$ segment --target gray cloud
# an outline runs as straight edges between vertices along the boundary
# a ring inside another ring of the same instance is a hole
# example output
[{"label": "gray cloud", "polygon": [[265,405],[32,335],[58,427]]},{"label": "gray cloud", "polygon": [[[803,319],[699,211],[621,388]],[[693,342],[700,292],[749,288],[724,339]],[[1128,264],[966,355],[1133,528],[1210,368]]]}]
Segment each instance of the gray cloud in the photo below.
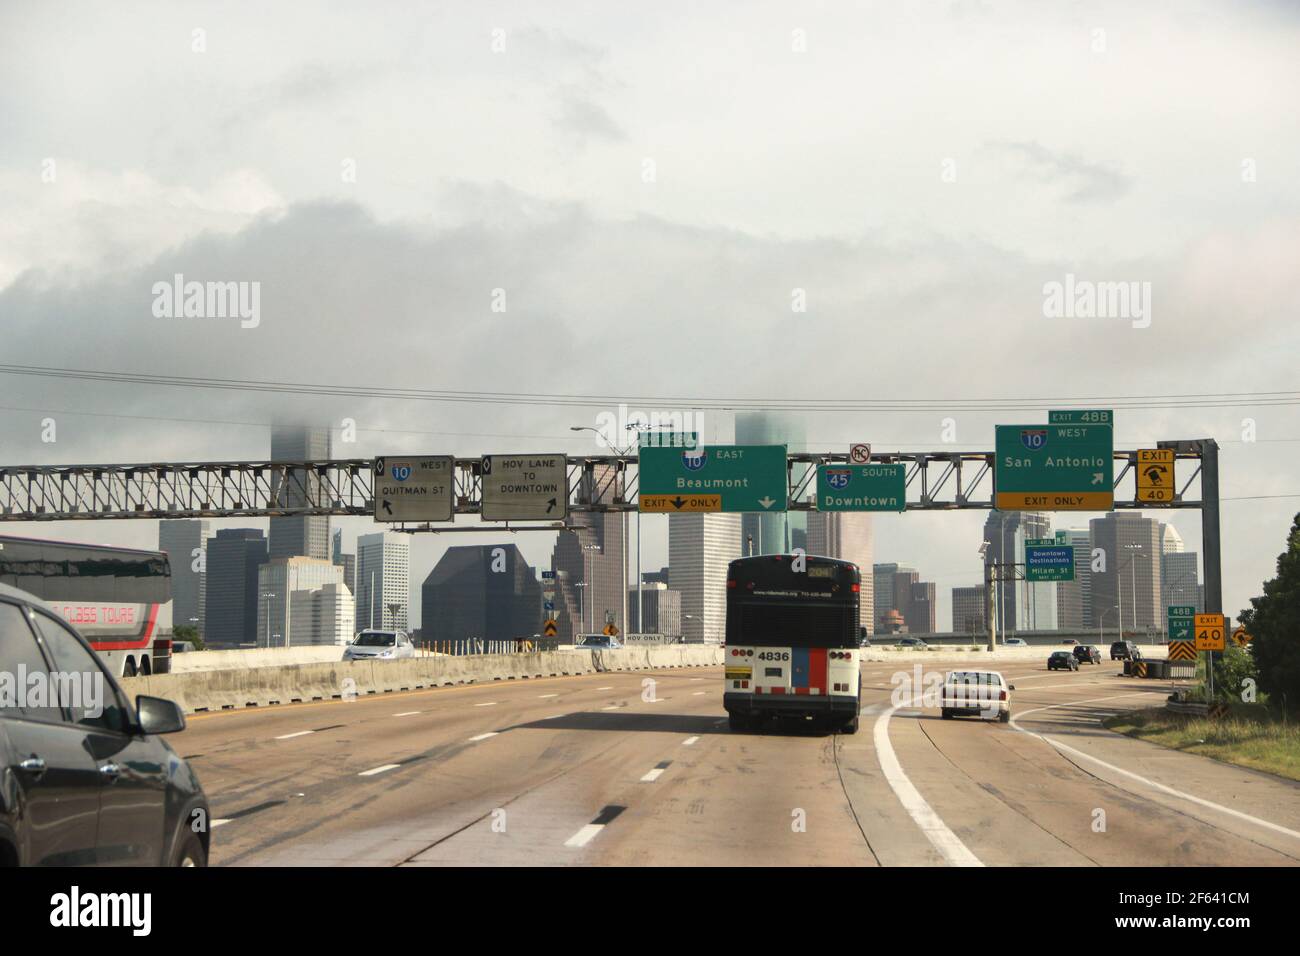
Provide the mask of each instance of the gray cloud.
[{"label": "gray cloud", "polygon": [[1027,173],[1040,181],[1062,189],[1067,201],[1083,203],[1103,203],[1117,200],[1127,193],[1132,184],[1130,179],[1112,167],[1083,159],[1075,153],[1051,150],[1034,141],[998,143],[996,147],[1018,157],[1023,163]]}]

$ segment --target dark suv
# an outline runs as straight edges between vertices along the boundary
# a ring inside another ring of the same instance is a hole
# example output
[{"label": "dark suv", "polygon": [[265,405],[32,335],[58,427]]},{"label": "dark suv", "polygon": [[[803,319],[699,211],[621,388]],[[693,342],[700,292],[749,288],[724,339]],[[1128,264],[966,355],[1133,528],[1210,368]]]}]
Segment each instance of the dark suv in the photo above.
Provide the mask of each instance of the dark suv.
[{"label": "dark suv", "polygon": [[179,731],[185,727],[184,715],[174,702],[140,695],[133,707],[89,644],[44,603],[22,591],[0,584],[0,865],[206,865],[209,843],[209,806],[194,771],[157,735]]},{"label": "dark suv", "polygon": [[1099,665],[1102,660],[1101,653],[1097,647],[1090,645],[1078,645],[1072,649],[1075,657],[1081,663],[1086,663]]},{"label": "dark suv", "polygon": [[1141,655],[1135,642],[1125,640],[1113,642],[1110,648],[1110,660],[1137,660],[1141,659]]}]

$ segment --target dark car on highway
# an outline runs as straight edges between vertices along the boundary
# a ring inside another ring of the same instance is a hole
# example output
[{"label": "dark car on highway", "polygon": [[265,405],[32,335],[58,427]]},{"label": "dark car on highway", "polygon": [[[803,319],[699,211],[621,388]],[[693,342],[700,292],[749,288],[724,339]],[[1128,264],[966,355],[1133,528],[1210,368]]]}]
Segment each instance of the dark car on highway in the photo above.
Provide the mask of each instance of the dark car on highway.
[{"label": "dark car on highway", "polygon": [[1102,657],[1101,653],[1097,647],[1092,645],[1079,645],[1073,648],[1073,652],[1077,660],[1081,663],[1087,663],[1099,665],[1102,661]]},{"label": "dark car on highway", "polygon": [[193,769],[158,735],[184,730],[184,715],[174,702],[140,695],[133,705],[87,642],[46,604],[22,591],[0,584],[0,865],[205,866],[209,847],[209,805]]},{"label": "dark car on highway", "polygon": [[1064,669],[1077,671],[1079,666],[1078,659],[1071,651],[1062,650],[1053,652],[1048,658],[1047,665],[1047,670]]},{"label": "dark car on highway", "polygon": [[1131,641],[1125,640],[1113,642],[1110,648],[1110,660],[1139,660],[1141,656],[1136,644]]}]

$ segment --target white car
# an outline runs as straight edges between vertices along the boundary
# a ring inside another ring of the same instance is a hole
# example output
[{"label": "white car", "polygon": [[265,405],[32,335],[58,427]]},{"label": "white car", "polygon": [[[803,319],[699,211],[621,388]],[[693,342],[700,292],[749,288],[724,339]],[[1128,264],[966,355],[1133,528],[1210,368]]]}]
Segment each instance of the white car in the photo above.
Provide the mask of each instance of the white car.
[{"label": "white car", "polygon": [[406,631],[395,630],[367,629],[358,633],[353,642],[344,649],[342,661],[402,659],[414,657],[414,645]]},{"label": "white car", "polygon": [[1006,722],[1010,720],[1010,703],[1009,692],[1015,688],[1006,682],[1000,672],[992,671],[965,670],[950,672],[946,677],[941,694],[941,715],[944,720],[957,716],[974,716]]},{"label": "white car", "polygon": [[1008,638],[1003,642],[1003,646],[1008,647],[1027,647],[1029,646],[1025,640],[1018,638]]}]

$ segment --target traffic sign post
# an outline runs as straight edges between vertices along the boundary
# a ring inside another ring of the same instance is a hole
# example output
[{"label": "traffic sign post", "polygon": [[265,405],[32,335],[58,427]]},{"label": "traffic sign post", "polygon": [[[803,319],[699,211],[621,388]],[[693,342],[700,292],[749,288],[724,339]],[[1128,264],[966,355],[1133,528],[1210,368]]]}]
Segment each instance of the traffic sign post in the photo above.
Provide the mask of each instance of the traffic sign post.
[{"label": "traffic sign post", "polygon": [[1225,639],[1226,623],[1224,615],[1215,613],[1195,614],[1195,647],[1198,652],[1207,651],[1207,675],[1210,700],[1214,698],[1213,672],[1215,652],[1223,652],[1226,648]]},{"label": "traffic sign post", "polygon": [[906,479],[905,466],[900,464],[820,465],[817,470],[816,509],[824,512],[847,511],[902,512],[906,510]]},{"label": "traffic sign post", "polygon": [[1113,452],[1113,424],[1079,424],[1069,421],[1070,416],[1096,417],[1109,416],[1110,412],[1051,412],[1052,423],[1045,425],[998,425],[995,430],[994,505],[997,509],[1011,511],[1024,510],[1103,511],[1112,509],[1114,503],[1112,458]]},{"label": "traffic sign post", "polygon": [[1173,502],[1176,492],[1175,465],[1175,454],[1173,449],[1139,449],[1137,453],[1137,500],[1144,502]]},{"label": "traffic sign post", "polygon": [[716,446],[693,450],[647,447],[640,448],[638,508],[645,512],[709,511],[718,512],[781,512],[787,510],[787,478],[786,445],[749,445],[745,446]]},{"label": "traffic sign post", "polygon": [[567,516],[568,498],[567,459],[564,454],[536,455],[484,455],[480,463],[481,485],[481,517],[488,521],[533,520],[562,520]]},{"label": "traffic sign post", "polygon": [[378,457],[373,462],[374,519],[380,522],[443,522],[452,520],[454,495],[453,490],[454,457],[450,456],[428,456],[412,458]]},{"label": "traffic sign post", "polygon": [[1075,577],[1074,548],[1070,545],[1060,545],[1055,537],[1047,539],[1028,539],[1025,543],[1025,556],[1026,582],[1050,582],[1073,581]]}]

